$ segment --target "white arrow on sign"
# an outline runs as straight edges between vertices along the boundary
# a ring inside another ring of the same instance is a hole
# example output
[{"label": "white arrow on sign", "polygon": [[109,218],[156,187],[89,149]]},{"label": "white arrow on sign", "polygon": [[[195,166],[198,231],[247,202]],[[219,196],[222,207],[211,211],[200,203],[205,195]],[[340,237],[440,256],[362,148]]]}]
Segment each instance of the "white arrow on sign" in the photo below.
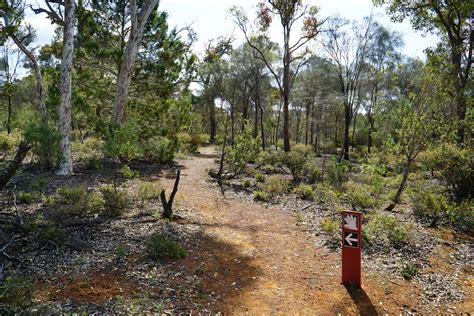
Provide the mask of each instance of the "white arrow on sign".
[{"label": "white arrow on sign", "polygon": [[351,246],[353,245],[352,242],[358,242],[358,239],[356,238],[350,238],[352,237],[352,233],[349,233],[345,238],[346,242]]},{"label": "white arrow on sign", "polygon": [[358,229],[357,224],[357,216],[355,215],[350,215],[348,214],[344,216],[344,220],[345,222],[344,227],[348,229],[356,230]]}]

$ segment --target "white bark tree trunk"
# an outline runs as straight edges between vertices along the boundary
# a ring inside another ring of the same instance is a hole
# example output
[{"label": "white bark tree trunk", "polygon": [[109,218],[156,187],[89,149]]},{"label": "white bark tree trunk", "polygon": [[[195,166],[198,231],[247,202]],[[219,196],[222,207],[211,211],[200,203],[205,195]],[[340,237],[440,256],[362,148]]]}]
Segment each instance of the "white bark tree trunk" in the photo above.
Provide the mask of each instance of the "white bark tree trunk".
[{"label": "white bark tree trunk", "polygon": [[59,119],[59,131],[61,135],[61,141],[60,143],[63,154],[63,159],[57,172],[58,175],[70,175],[73,171],[73,167],[70,146],[71,118],[71,86],[73,61],[74,41],[74,30],[75,8],[74,0],[64,0],[64,18],[63,41],[60,82],[60,96]]},{"label": "white bark tree trunk", "polygon": [[114,104],[112,114],[112,122],[118,124],[122,124],[124,120],[125,109],[128,98],[128,93],[134,64],[138,51],[139,44],[142,39],[145,25],[152,11],[158,4],[160,0],[146,0],[142,7],[138,16],[137,15],[137,9],[136,0],[131,0],[130,3],[131,27],[128,40],[121,62],[117,83],[117,88],[114,100]]}]

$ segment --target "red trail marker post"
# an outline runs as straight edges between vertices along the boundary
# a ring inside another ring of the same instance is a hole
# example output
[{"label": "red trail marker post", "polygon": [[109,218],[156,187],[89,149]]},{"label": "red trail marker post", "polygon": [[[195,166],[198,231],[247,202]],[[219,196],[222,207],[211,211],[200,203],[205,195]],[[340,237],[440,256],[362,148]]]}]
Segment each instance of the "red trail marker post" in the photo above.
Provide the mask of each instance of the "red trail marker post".
[{"label": "red trail marker post", "polygon": [[361,287],[361,233],[362,213],[346,211],[342,213],[342,282],[344,285],[353,286],[359,288]]}]

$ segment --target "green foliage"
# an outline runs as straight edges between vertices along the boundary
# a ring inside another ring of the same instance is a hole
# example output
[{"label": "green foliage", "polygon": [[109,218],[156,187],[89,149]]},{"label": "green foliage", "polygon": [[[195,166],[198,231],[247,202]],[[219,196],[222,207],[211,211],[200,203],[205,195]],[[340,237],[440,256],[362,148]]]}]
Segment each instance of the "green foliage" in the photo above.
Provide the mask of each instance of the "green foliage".
[{"label": "green foliage", "polygon": [[334,208],[337,206],[339,199],[338,194],[334,191],[333,191],[329,185],[325,184],[318,184],[317,183],[315,191],[314,189],[315,195],[315,200],[326,205],[328,205],[332,208]]},{"label": "green foliage", "polygon": [[260,146],[259,141],[253,138],[251,131],[247,124],[246,128],[236,137],[235,144],[231,147],[227,148],[225,158],[229,169],[234,172],[238,173],[242,172],[245,167],[248,163],[254,163],[260,151]]},{"label": "green foliage", "polygon": [[370,186],[364,185],[365,184],[356,183],[351,180],[343,184],[343,189],[346,195],[349,199],[352,205],[359,208],[367,208],[372,207],[377,205],[376,199],[370,194],[369,189],[370,191]]},{"label": "green foliage", "polygon": [[89,213],[98,213],[103,207],[104,202],[100,194],[96,192],[88,192],[85,186],[66,186],[60,187],[57,191],[57,198],[55,199],[44,197],[43,201],[51,205],[56,205],[63,213],[74,215],[85,215]]},{"label": "green foliage", "polygon": [[247,189],[251,187],[251,185],[252,185],[250,180],[249,179],[245,179],[242,184],[245,189]]},{"label": "green foliage", "polygon": [[336,220],[333,220],[329,218],[322,218],[320,222],[320,226],[321,228],[326,234],[331,235],[335,234],[338,230],[340,225],[340,222]]},{"label": "green foliage", "polygon": [[282,178],[278,176],[272,176],[267,179],[266,182],[260,185],[261,188],[272,197],[288,192],[290,188],[290,181],[287,179]]},{"label": "green foliage", "polygon": [[260,190],[256,190],[253,192],[253,196],[254,200],[258,201],[267,202],[271,199],[270,198],[269,194],[264,191]]},{"label": "green foliage", "polygon": [[61,136],[55,129],[45,125],[41,124],[39,125],[32,125],[28,127],[25,133],[25,138],[32,147],[31,151],[38,157],[40,165],[49,168],[58,165],[62,158],[62,151],[60,145]]},{"label": "green foliage", "polygon": [[61,245],[65,243],[67,239],[67,235],[66,232],[56,225],[52,224],[48,224],[48,225],[41,229],[39,233],[39,237],[43,240],[46,241],[50,241],[56,244]]},{"label": "green foliage", "polygon": [[282,163],[289,168],[294,180],[298,181],[302,178],[303,174],[304,167],[308,159],[313,158],[313,150],[311,146],[307,146],[300,144],[293,146],[292,150],[284,155]]},{"label": "green foliage", "polygon": [[440,192],[435,191],[433,188],[422,188],[421,190],[417,190],[412,196],[412,198],[414,209],[414,214],[420,218],[426,220],[430,221],[430,226],[437,226],[442,220],[446,220],[453,206],[449,201],[447,197]]},{"label": "green foliage", "polygon": [[91,161],[97,161],[103,157],[104,147],[104,141],[101,140],[95,137],[89,137],[81,141],[75,141],[71,143],[72,150],[77,156],[79,161],[81,161],[87,164]]},{"label": "green foliage", "polygon": [[126,122],[120,126],[111,126],[106,136],[104,147],[104,154],[108,157],[121,160],[128,161],[135,159],[141,156],[143,152],[139,142],[139,137],[140,133],[137,124],[131,120]]},{"label": "green foliage", "polygon": [[306,181],[310,183],[315,183],[322,180],[323,176],[321,167],[317,164],[315,160],[314,159],[306,162],[303,168],[303,174]]},{"label": "green foliage", "polygon": [[345,161],[341,161],[341,163],[337,163],[335,160],[334,163],[330,163],[326,165],[327,180],[334,186],[339,187],[345,182],[349,179],[349,175],[351,168],[351,167],[350,163]]},{"label": "green foliage", "polygon": [[124,177],[131,179],[134,178],[139,177],[140,174],[139,171],[135,170],[133,170],[127,165],[123,165],[120,171]]},{"label": "green foliage", "polygon": [[371,243],[377,243],[382,244],[387,247],[391,245],[396,247],[400,247],[407,243],[410,240],[411,236],[412,227],[410,225],[402,223],[399,219],[391,215],[377,214],[370,217],[369,221],[364,230],[366,239]]},{"label": "green foliage", "polygon": [[162,163],[166,163],[172,161],[174,157],[175,153],[177,149],[177,144],[176,142],[165,137],[159,136],[154,136],[148,140],[145,144],[145,153],[144,158],[150,159]]},{"label": "green foliage", "polygon": [[160,186],[155,182],[141,181],[140,180],[137,184],[137,195],[140,201],[140,204],[143,209],[145,201],[159,198],[159,197],[161,190]]},{"label": "green foliage", "polygon": [[19,139],[18,135],[14,134],[15,133],[9,134],[6,132],[0,132],[0,152],[1,152],[9,154],[14,153],[15,149],[19,143]]},{"label": "green foliage", "polygon": [[28,192],[20,191],[17,195],[17,200],[21,203],[29,204],[30,203],[37,199],[38,195],[36,193],[32,192]]},{"label": "green foliage", "polygon": [[154,234],[150,236],[146,242],[146,252],[149,257],[154,260],[166,258],[173,259],[178,259],[185,258],[187,255],[185,249],[176,242],[160,234]]},{"label": "green foliage", "polygon": [[107,185],[100,188],[101,193],[104,201],[104,207],[103,214],[110,217],[116,217],[122,215],[129,206],[131,201],[129,196],[125,190],[120,190],[115,182],[113,185]]},{"label": "green foliage", "polygon": [[304,222],[305,218],[304,214],[302,212],[298,211],[294,213],[294,216],[297,222],[300,223]]},{"label": "green foliage", "polygon": [[302,183],[297,186],[297,187],[293,189],[293,193],[297,194],[301,199],[306,200],[313,200],[315,195],[313,189],[310,185]]},{"label": "green foliage", "polygon": [[429,169],[436,171],[438,176],[446,185],[455,200],[459,202],[464,199],[472,199],[474,195],[474,148],[460,148],[454,145],[446,144],[424,154],[424,160]]},{"label": "green foliage", "polygon": [[123,258],[125,255],[125,249],[123,245],[124,244],[119,244],[116,246],[115,253],[116,257],[119,258]]},{"label": "green foliage", "polygon": [[[0,287],[0,303],[4,304],[13,308],[24,307],[30,304],[32,296],[34,289],[33,283],[29,280],[25,278],[16,276],[10,276],[6,277],[4,283]],[[4,313],[8,314],[5,310]]]},{"label": "green foliage", "polygon": [[188,153],[196,153],[199,146],[201,146],[208,142],[209,136],[206,134],[192,134],[184,132],[182,132],[177,134],[178,146],[181,152]]},{"label": "green foliage", "polygon": [[255,178],[257,182],[261,182],[261,183],[265,182],[265,176],[263,174],[259,173],[255,173]]},{"label": "green foliage", "polygon": [[409,280],[410,280],[418,274],[418,268],[416,264],[408,261],[406,261],[402,263],[402,268],[401,266],[400,274],[404,279]]}]

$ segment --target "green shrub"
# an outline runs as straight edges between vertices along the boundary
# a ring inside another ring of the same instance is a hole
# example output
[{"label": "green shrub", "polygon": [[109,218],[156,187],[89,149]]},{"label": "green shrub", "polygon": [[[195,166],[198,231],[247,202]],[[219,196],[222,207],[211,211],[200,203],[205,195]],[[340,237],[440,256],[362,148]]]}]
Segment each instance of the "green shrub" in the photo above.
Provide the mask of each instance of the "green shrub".
[{"label": "green shrub", "polygon": [[14,152],[19,143],[19,136],[13,133],[9,134],[6,132],[0,132],[0,152],[7,153],[5,154],[10,154]]},{"label": "green shrub", "polygon": [[145,144],[145,158],[162,163],[166,163],[172,161],[177,150],[177,142],[168,138],[160,136],[154,136],[148,140]]},{"label": "green shrub", "polygon": [[46,125],[40,124],[42,125],[33,125],[28,127],[25,133],[25,138],[32,147],[31,151],[36,157],[37,155],[40,165],[41,165],[49,169],[59,164],[63,157],[62,152],[60,145],[61,136],[55,129]]},{"label": "green shrub", "polygon": [[313,189],[310,185],[302,183],[303,184],[299,184],[296,188],[293,189],[293,193],[297,194],[301,199],[306,200],[313,200],[314,198],[314,193]]},{"label": "green shrub", "polygon": [[29,204],[30,203],[34,201],[38,196],[36,193],[32,192],[27,192],[21,191],[17,193],[17,200],[21,203]]},{"label": "green shrub", "polygon": [[[5,277],[4,284],[0,284],[0,306],[4,304],[10,307],[14,308],[18,308],[25,307],[29,305],[31,301],[34,289],[33,283],[29,280],[23,277],[11,276]],[[6,314],[11,314],[6,310],[2,310]]]},{"label": "green shrub", "polygon": [[155,182],[139,181],[137,185],[137,195],[140,201],[140,204],[143,209],[145,201],[152,199],[156,199],[159,198],[161,190],[160,186]]},{"label": "green shrub", "polygon": [[56,225],[52,224],[48,224],[40,230],[39,235],[40,238],[45,241],[50,241],[59,245],[63,244],[67,241],[67,236],[66,232]]},{"label": "green shrub", "polygon": [[247,189],[251,187],[251,181],[247,179],[245,179],[242,184],[245,189]]},{"label": "green shrub", "polygon": [[303,174],[304,167],[308,159],[313,157],[313,150],[311,146],[307,146],[299,144],[294,146],[291,151],[285,154],[283,159],[283,164],[288,167],[295,181],[299,181],[302,178]]},{"label": "green shrub", "polygon": [[366,226],[365,231],[367,239],[370,243],[379,243],[388,246],[392,245],[396,247],[400,247],[407,243],[410,240],[411,236],[412,227],[410,225],[402,223],[401,221],[392,215],[377,214],[370,217],[368,224]]},{"label": "green shrub", "polygon": [[338,230],[340,226],[340,222],[336,220],[333,220],[329,218],[323,218],[320,222],[320,226],[321,228],[326,234],[331,235],[335,234]]},{"label": "green shrub", "polygon": [[257,182],[261,182],[261,183],[265,182],[265,177],[264,175],[260,173],[256,173],[255,176],[255,178]]},{"label": "green shrub", "polygon": [[84,186],[62,186],[57,191],[58,196],[56,200],[62,211],[68,214],[77,215],[83,214],[89,212],[89,194]]},{"label": "green shrub", "polygon": [[400,274],[404,279],[409,280],[410,280],[418,274],[418,269],[416,264],[411,262],[406,261],[402,263],[402,268],[401,266]]},{"label": "green shrub", "polygon": [[427,155],[424,160],[427,166],[431,169],[436,172],[440,179],[444,182],[456,201],[460,202],[464,199],[470,199],[474,197],[474,149],[468,146],[467,148],[462,149],[454,145],[446,144],[437,148]]},{"label": "green shrub", "polygon": [[113,185],[108,185],[101,187],[100,191],[102,195],[104,202],[104,207],[103,214],[107,216],[114,217],[122,215],[127,208],[130,204],[130,200],[129,196],[126,191],[120,190],[117,186],[115,182]]},{"label": "green shrub", "polygon": [[243,132],[240,133],[236,138],[234,145],[226,149],[227,155],[226,153],[225,159],[227,163],[228,168],[235,173],[239,173],[243,171],[247,163],[254,163],[260,151],[260,145],[259,140],[253,138],[251,131],[247,124]]},{"label": "green shrub", "polygon": [[314,189],[315,195],[315,200],[323,204],[328,205],[332,207],[336,207],[338,205],[339,199],[337,193],[332,190],[328,185],[324,184],[318,184],[317,183],[315,191]]},{"label": "green shrub", "polygon": [[449,220],[452,224],[465,230],[471,232],[474,230],[474,200],[465,199],[460,203],[456,205],[456,207],[449,212],[448,217]]},{"label": "green shrub", "polygon": [[266,174],[271,174],[275,172],[275,167],[271,165],[267,164],[262,167],[262,171]]},{"label": "green shrub", "polygon": [[259,201],[261,201],[266,202],[270,200],[270,196],[265,192],[260,190],[256,190],[253,192],[253,196],[254,200]]},{"label": "green shrub", "polygon": [[266,182],[261,185],[264,191],[268,193],[271,197],[278,195],[288,192],[290,188],[290,183],[288,179],[285,179],[278,176],[272,176],[267,179]]},{"label": "green shrub", "polygon": [[455,203],[450,203],[447,197],[440,192],[436,192],[433,188],[424,188],[424,189],[415,191],[412,197],[414,212],[416,216],[424,220],[428,220],[430,222],[430,226],[434,227],[441,223],[442,221],[447,219],[450,212],[456,206],[452,205]]},{"label": "green shrub", "polygon": [[202,135],[188,134],[190,133],[181,132],[176,135],[178,140],[178,146],[181,152],[188,153],[196,153],[199,146],[206,143],[206,140],[202,141]]},{"label": "green shrub", "polygon": [[120,171],[124,177],[131,179],[134,178],[139,177],[140,173],[136,170],[132,170],[128,165],[123,165]]},{"label": "green shrub", "polygon": [[98,165],[98,161],[103,157],[104,147],[104,141],[94,137],[89,137],[81,141],[72,142],[71,146],[73,151],[77,156],[79,161],[83,163],[87,169],[97,170]]},{"label": "green shrub", "polygon": [[325,172],[327,175],[326,179],[334,186],[339,187],[345,182],[349,179],[349,175],[351,168],[351,166],[349,162],[343,161],[340,163],[335,162],[333,163],[327,163],[325,167]]},{"label": "green shrub", "polygon": [[356,183],[352,181],[347,181],[349,182],[344,183],[343,188],[347,197],[348,197],[352,205],[359,208],[367,208],[372,207],[377,205],[377,202],[373,196],[371,196],[369,191],[370,187],[365,185]]},{"label": "green shrub", "polygon": [[282,161],[284,160],[285,152],[272,149],[268,149],[270,150],[262,151],[260,152],[257,157],[257,161],[268,166],[275,166],[282,165]]},{"label": "green shrub", "polygon": [[106,138],[104,146],[104,154],[108,157],[121,160],[128,161],[135,159],[142,156],[143,152],[142,147],[139,142],[139,137],[140,133],[136,123],[133,121],[128,121],[120,126],[112,126],[106,135]]},{"label": "green shrub", "polygon": [[146,242],[146,252],[149,257],[154,260],[166,258],[174,259],[178,259],[185,258],[187,254],[183,247],[176,242],[166,237],[159,234],[154,234],[150,236]]},{"label": "green shrub", "polygon": [[309,161],[305,163],[305,164],[302,172],[306,181],[310,183],[315,183],[322,180],[323,178],[322,171],[318,164],[314,161]]},{"label": "green shrub", "polygon": [[305,218],[304,214],[302,212],[298,211],[294,213],[294,216],[298,223],[300,223],[304,222]]}]

